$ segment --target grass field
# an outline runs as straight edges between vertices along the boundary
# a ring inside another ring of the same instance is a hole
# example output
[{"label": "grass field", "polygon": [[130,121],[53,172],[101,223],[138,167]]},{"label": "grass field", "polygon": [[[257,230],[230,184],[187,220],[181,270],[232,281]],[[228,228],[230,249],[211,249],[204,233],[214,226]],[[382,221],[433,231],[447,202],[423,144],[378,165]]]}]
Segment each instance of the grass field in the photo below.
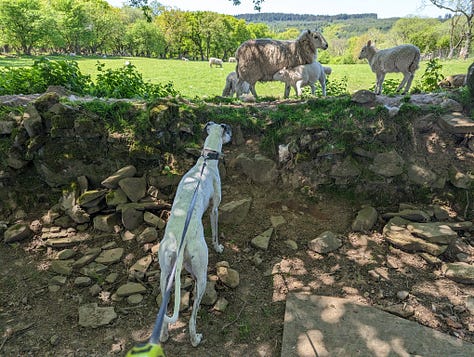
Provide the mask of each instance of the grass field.
[{"label": "grass field", "polygon": [[[173,82],[175,88],[184,96],[189,98],[221,95],[227,74],[235,70],[235,63],[224,63],[222,68],[210,68],[206,61],[192,61],[170,60],[136,57],[111,57],[107,58],[91,57],[54,57],[50,59],[68,59],[77,61],[82,74],[90,74],[93,79],[97,72],[96,65],[98,61],[105,64],[105,68],[114,69],[124,65],[126,61],[131,62],[143,76],[144,80],[154,83],[162,83]],[[369,89],[375,83],[375,74],[371,72],[369,65],[365,63],[350,65],[329,65],[333,71],[329,78],[339,80],[346,78],[349,93],[362,89]],[[465,61],[459,60],[441,61],[443,75],[466,73],[469,66],[472,62],[472,58]],[[267,82],[265,83],[257,83],[256,89],[259,96],[265,96],[282,97],[284,88],[281,82]],[[33,63],[35,57],[28,57],[12,58],[0,57],[0,66],[27,66]],[[414,84],[420,79],[426,68],[426,62],[421,62],[420,69],[416,72]],[[394,79],[398,81],[402,78],[402,74],[388,74],[385,79]]]}]

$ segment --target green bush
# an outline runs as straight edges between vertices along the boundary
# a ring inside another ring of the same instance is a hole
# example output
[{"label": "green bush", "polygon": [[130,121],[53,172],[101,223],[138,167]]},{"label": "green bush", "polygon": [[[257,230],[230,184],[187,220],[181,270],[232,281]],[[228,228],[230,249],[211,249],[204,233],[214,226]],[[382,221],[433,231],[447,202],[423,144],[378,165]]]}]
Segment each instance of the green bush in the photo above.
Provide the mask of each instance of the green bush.
[{"label": "green bush", "polygon": [[170,95],[174,96],[178,94],[171,83],[165,84],[153,84],[144,82],[143,78],[134,65],[128,62],[123,67],[116,69],[105,69],[105,64],[97,62],[97,70],[99,73],[97,76],[96,83],[91,85],[90,94],[99,97],[124,98],[136,98],[151,99]]},{"label": "green bush", "polygon": [[104,64],[98,63],[97,67],[98,73],[96,83],[92,82],[89,75],[82,75],[76,61],[62,60],[54,61],[44,57],[34,61],[32,67],[10,67],[0,68],[0,95],[44,93],[49,85],[59,85],[79,94],[89,94],[100,97],[119,98],[138,98],[149,99],[173,96],[179,94],[174,88],[172,83],[162,84],[146,83],[134,65],[128,64],[116,70],[106,69]]}]

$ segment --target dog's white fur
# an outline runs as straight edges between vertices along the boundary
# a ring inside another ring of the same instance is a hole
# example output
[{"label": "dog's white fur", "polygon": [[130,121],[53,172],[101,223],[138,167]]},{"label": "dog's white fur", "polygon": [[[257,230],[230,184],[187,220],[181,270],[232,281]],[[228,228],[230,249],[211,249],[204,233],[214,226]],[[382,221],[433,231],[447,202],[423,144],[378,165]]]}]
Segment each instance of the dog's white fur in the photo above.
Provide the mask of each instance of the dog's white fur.
[{"label": "dog's white fur", "polygon": [[[208,251],[204,235],[202,216],[208,207],[211,199],[213,204],[210,214],[213,247],[220,254],[223,250],[223,246],[218,243],[218,209],[221,199],[221,184],[218,166],[218,159],[205,159],[208,152],[214,152],[221,153],[222,145],[230,141],[232,135],[230,126],[223,124],[216,124],[211,122],[205,125],[208,135],[204,144],[203,155],[198,159],[196,164],[185,174],[179,183],[163,238],[159,247],[159,261],[161,270],[160,281],[161,292],[164,297],[167,284],[167,279],[171,272],[175,259],[178,259],[175,281],[174,312],[171,317],[165,315],[160,339],[163,343],[168,337],[168,324],[176,322],[178,318],[180,301],[180,292],[181,286],[180,275],[183,265],[196,281],[196,291],[189,325],[189,329],[192,345],[196,346],[201,342],[202,334],[196,333],[196,319],[200,303],[206,288],[207,281]],[[196,188],[200,180],[200,184],[186,235],[179,256],[177,254],[183,231],[188,210]],[[205,161],[206,165],[201,175],[201,171]]]}]

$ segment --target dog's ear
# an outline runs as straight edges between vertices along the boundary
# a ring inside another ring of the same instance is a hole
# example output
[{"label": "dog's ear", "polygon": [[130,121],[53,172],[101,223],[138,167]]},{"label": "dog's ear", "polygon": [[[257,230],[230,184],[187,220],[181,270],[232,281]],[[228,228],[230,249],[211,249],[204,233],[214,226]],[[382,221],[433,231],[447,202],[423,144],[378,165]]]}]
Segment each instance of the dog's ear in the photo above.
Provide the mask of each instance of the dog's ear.
[{"label": "dog's ear", "polygon": [[220,124],[223,129],[222,137],[224,138],[223,142],[226,143],[230,142],[230,141],[232,137],[232,129],[230,125],[226,124]]}]

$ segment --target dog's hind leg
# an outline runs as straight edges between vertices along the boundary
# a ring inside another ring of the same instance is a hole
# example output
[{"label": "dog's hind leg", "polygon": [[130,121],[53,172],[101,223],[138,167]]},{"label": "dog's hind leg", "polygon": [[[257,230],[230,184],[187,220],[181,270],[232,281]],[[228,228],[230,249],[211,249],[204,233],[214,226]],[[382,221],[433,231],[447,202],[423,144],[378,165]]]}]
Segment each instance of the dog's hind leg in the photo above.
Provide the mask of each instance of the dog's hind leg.
[{"label": "dog's hind leg", "polygon": [[220,182],[216,180],[218,182],[214,182],[214,191],[212,199],[212,208],[210,214],[211,227],[212,237],[212,242],[214,249],[217,253],[222,253],[224,248],[223,244],[219,244],[218,229],[218,209],[221,199],[221,189]]},{"label": "dog's hind leg", "polygon": [[196,322],[197,316],[202,298],[205,292],[207,281],[207,272],[208,260],[207,249],[204,249],[205,254],[199,255],[197,254],[192,257],[189,265],[191,266],[192,274],[195,278],[196,284],[195,294],[192,312],[189,322],[189,330],[191,341],[192,346],[196,347],[200,343],[202,339],[202,334],[196,332]]},{"label": "dog's hind leg", "polygon": [[[164,298],[168,280],[168,279],[172,269],[173,264],[174,260],[169,254],[166,256],[160,257],[160,266],[161,270],[160,275],[160,281],[161,297]],[[161,342],[166,342],[169,336],[168,329],[168,325],[167,318],[165,315],[164,319],[161,332],[160,339]]]}]

